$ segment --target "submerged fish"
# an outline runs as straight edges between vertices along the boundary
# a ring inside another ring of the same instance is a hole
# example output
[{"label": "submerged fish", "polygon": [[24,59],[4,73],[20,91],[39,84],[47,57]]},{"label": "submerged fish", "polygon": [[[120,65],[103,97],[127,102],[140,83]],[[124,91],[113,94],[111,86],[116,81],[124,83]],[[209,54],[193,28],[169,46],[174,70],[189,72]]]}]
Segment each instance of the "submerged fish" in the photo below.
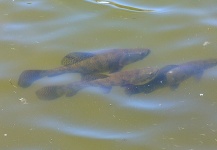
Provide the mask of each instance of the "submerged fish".
[{"label": "submerged fish", "polygon": [[172,88],[172,89],[177,88],[180,83],[185,80],[193,76],[196,76],[197,78],[202,76],[203,71],[209,68],[213,67],[217,65],[217,59],[206,59],[208,60],[204,60],[192,61],[178,65],[170,65],[166,66],[159,70],[158,74],[157,75],[154,79],[147,83],[142,85],[129,85],[125,87],[125,93],[129,95],[135,94],[143,92],[145,93],[149,93],[161,88],[168,86]]},{"label": "submerged fish", "polygon": [[114,49],[110,50],[106,50],[98,53],[78,52],[74,52],[67,55],[63,58],[62,63],[63,66],[54,69],[46,70],[26,70],[22,72],[19,78],[18,83],[19,86],[24,88],[29,86],[35,81],[43,77],[49,77],[58,75],[66,73],[80,73],[85,74],[103,72],[109,71],[110,72],[115,72],[121,69],[126,65],[140,60],[147,56],[150,52],[150,50],[148,49]]},{"label": "submerged fish", "polygon": [[167,78],[168,85],[173,88],[177,88],[181,82],[193,76],[200,79],[203,74],[204,70],[208,69],[217,65],[217,59],[208,59],[206,60],[202,60],[192,61],[185,63],[181,64],[167,72],[166,76]]},{"label": "submerged fish", "polygon": [[155,78],[149,82],[145,84],[140,85],[136,85],[130,84],[126,86],[125,87],[125,93],[128,95],[136,94],[141,93],[150,93],[156,90],[157,89],[162,88],[166,86],[167,86],[167,80],[166,76],[167,72],[176,67],[178,66],[176,65],[168,65],[164,67],[159,70]]},{"label": "submerged fish", "polygon": [[99,79],[92,80],[92,78],[90,81],[86,80],[75,82],[66,85],[50,86],[44,87],[36,91],[36,95],[40,98],[38,99],[44,99],[48,100],[55,99],[65,94],[67,95],[65,96],[71,96],[75,95],[78,91],[86,87],[90,87],[90,86],[103,88],[107,93],[111,90],[112,86],[125,86],[129,84],[137,85],[138,84],[143,84],[153,79],[156,75],[158,71],[158,69],[154,68],[147,67],[147,68],[131,70],[127,71],[123,71],[107,75],[99,76]]}]

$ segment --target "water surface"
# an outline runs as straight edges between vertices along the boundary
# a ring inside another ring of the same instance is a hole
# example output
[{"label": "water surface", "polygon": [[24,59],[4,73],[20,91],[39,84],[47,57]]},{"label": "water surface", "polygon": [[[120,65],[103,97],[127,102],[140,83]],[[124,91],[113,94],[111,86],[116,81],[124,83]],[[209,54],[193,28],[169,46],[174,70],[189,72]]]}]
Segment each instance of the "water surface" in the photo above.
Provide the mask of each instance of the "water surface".
[{"label": "water surface", "polygon": [[216,44],[217,35],[216,28],[217,23],[216,19],[217,13],[215,2],[210,0],[204,1],[146,1],[138,0],[134,1],[110,0],[106,1],[98,0],[75,1],[43,0],[33,1],[9,0],[0,2],[0,31],[1,61],[0,65],[1,93],[0,108],[1,112],[0,133],[0,148],[6,150],[18,150],[59,149],[96,150],[100,149],[109,150],[200,150],[208,149],[215,150],[217,146],[217,121],[216,117],[217,111],[216,91],[217,87],[217,67],[206,70],[200,81],[192,78],[183,82],[177,90],[173,91],[168,88],[163,88],[147,95],[141,94],[130,96],[125,95],[123,89],[116,87],[108,94],[104,94],[95,89],[89,88],[70,98],[62,97],[54,101],[41,101],[35,95],[36,90],[48,84],[58,84],[80,79],[77,74],[64,75],[58,78],[45,78],[38,81],[29,88],[24,89],[17,86],[17,81],[21,72],[27,69],[47,69],[59,66],[62,58],[70,52],[92,51],[115,48],[150,48],[153,52],[143,60],[127,66],[123,69],[125,70],[147,66],[160,67],[170,64],[177,64],[189,61],[217,57]]}]

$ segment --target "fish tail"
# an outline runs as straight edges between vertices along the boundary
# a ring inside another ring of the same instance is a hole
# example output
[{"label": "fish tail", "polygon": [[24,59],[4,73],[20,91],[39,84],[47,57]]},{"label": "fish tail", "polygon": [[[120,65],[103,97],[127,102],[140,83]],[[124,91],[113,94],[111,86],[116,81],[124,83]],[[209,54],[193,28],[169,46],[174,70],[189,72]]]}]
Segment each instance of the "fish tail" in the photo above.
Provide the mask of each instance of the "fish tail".
[{"label": "fish tail", "polygon": [[22,72],[19,78],[18,83],[19,86],[24,88],[28,87],[35,81],[47,75],[45,75],[46,70],[26,70]]},{"label": "fish tail", "polygon": [[44,100],[53,100],[58,98],[64,95],[65,94],[65,90],[64,86],[46,86],[48,87],[44,87],[36,91],[36,94],[39,99]]}]

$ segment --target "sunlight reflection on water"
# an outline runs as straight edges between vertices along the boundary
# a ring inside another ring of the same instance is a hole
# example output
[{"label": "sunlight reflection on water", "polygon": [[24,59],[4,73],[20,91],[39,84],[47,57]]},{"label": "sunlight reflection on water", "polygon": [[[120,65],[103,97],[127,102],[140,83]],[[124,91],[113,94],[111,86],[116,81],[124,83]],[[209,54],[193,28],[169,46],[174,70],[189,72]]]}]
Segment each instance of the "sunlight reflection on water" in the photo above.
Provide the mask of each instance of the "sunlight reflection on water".
[{"label": "sunlight reflection on water", "polygon": [[121,9],[129,11],[139,12],[144,13],[142,12],[147,13],[168,13],[170,10],[170,8],[166,6],[167,7],[157,7],[159,8],[155,7],[156,8],[152,7],[146,6],[146,8],[142,8],[142,6],[132,6],[132,4],[128,4],[125,2],[123,3],[111,1],[97,0],[85,0],[93,3],[95,3],[105,5],[111,6],[115,8]]},{"label": "sunlight reflection on water", "polygon": [[[151,149],[215,149],[216,143],[216,129],[217,125],[216,114],[216,82],[217,74],[216,67],[204,73],[200,81],[196,81],[192,78],[183,82],[176,91],[172,91],[168,88],[157,90],[147,95],[142,93],[134,96],[126,96],[122,87],[114,87],[110,93],[106,94],[99,88],[88,88],[81,91],[74,97],[62,97],[54,101],[40,101],[35,94],[36,90],[44,86],[55,84],[67,84],[68,82],[81,80],[79,75],[71,74],[49,78],[39,80],[30,87],[25,89],[17,87],[16,83],[21,72],[26,69],[49,69],[60,65],[61,57],[70,52],[94,51],[110,48],[125,48],[148,47],[153,51],[146,60],[128,66],[123,69],[130,69],[145,66],[157,66],[161,67],[166,64],[176,64],[189,60],[216,57],[216,9],[213,2],[197,1],[191,3],[183,1],[173,1],[161,2],[149,1],[127,2],[119,0],[107,1],[89,0],[79,1],[19,1],[1,1],[0,10],[2,15],[1,24],[1,61],[0,66],[1,72],[0,77],[2,81],[1,104],[1,134],[0,149],[50,149],[64,149],[66,145],[74,150],[83,145],[87,145],[86,149],[102,149],[103,145],[105,150],[114,149],[138,150]],[[48,146],[50,138],[57,140]],[[110,143],[102,143],[108,141]]]},{"label": "sunlight reflection on water", "polygon": [[[78,136],[91,138],[102,139],[123,139],[134,138],[139,134],[135,132],[134,133],[126,132],[121,132],[120,130],[116,130],[108,129],[100,127],[94,127],[90,125],[79,125],[73,124],[70,122],[68,123],[50,116],[42,116],[44,117],[40,117],[36,120],[32,120],[30,124],[47,130],[52,130],[56,132],[60,132],[60,133],[74,136]],[[29,119],[28,122],[24,120],[28,125],[29,123]]]}]

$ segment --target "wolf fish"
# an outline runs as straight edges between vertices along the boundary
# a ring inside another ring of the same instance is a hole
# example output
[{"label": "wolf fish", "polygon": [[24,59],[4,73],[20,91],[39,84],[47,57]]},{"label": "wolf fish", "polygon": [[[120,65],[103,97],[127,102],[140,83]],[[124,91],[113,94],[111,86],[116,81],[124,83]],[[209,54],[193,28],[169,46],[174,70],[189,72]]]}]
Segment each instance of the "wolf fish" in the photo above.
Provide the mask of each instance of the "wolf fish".
[{"label": "wolf fish", "polygon": [[162,88],[166,86],[167,86],[167,82],[166,73],[172,69],[178,66],[176,65],[168,65],[160,69],[159,70],[155,78],[149,82],[145,84],[137,85],[130,84],[124,87],[125,89],[125,93],[128,95],[136,94],[141,93],[150,93],[160,88]]},{"label": "wolf fish", "polygon": [[36,95],[37,95],[39,99],[50,100],[55,99],[65,94],[67,97],[75,95],[78,91],[86,87],[98,87],[102,88],[107,94],[112,88],[112,86],[121,86],[123,87],[129,84],[137,85],[138,84],[143,84],[153,79],[156,75],[159,69],[155,68],[147,67],[146,68],[131,70],[126,71],[122,71],[106,75],[104,75],[97,77],[95,77],[99,79],[91,80],[84,80],[70,83],[66,85],[49,86],[45,87],[42,88],[36,91]]},{"label": "wolf fish", "polygon": [[205,70],[209,68],[213,67],[217,65],[217,59],[207,59],[205,60],[199,60],[187,62],[179,65],[168,65],[159,70],[158,74],[157,75],[154,79],[147,83],[142,85],[129,85],[125,87],[125,93],[129,95],[140,93],[150,93],[160,88],[162,88],[168,86],[172,89],[176,89],[179,85],[180,83],[189,78],[193,76],[200,79],[204,71]]},{"label": "wolf fish", "polygon": [[199,79],[202,77],[204,70],[208,69],[217,65],[217,59],[211,58],[213,59],[202,60],[192,61],[185,63],[181,64],[167,72],[166,76],[168,84],[171,88],[177,88],[181,82],[193,76]]},{"label": "wolf fish", "polygon": [[35,81],[42,78],[43,77],[50,77],[60,75],[66,73],[77,73],[86,74],[104,72],[114,72],[118,71],[124,67],[124,66],[137,61],[141,60],[145,57],[150,53],[150,49],[111,49],[109,50],[105,50],[97,53],[81,52],[74,52],[67,55],[61,61],[63,66],[57,68],[46,70],[26,70],[22,72],[19,78],[18,83],[19,86],[24,88],[28,87]]}]

